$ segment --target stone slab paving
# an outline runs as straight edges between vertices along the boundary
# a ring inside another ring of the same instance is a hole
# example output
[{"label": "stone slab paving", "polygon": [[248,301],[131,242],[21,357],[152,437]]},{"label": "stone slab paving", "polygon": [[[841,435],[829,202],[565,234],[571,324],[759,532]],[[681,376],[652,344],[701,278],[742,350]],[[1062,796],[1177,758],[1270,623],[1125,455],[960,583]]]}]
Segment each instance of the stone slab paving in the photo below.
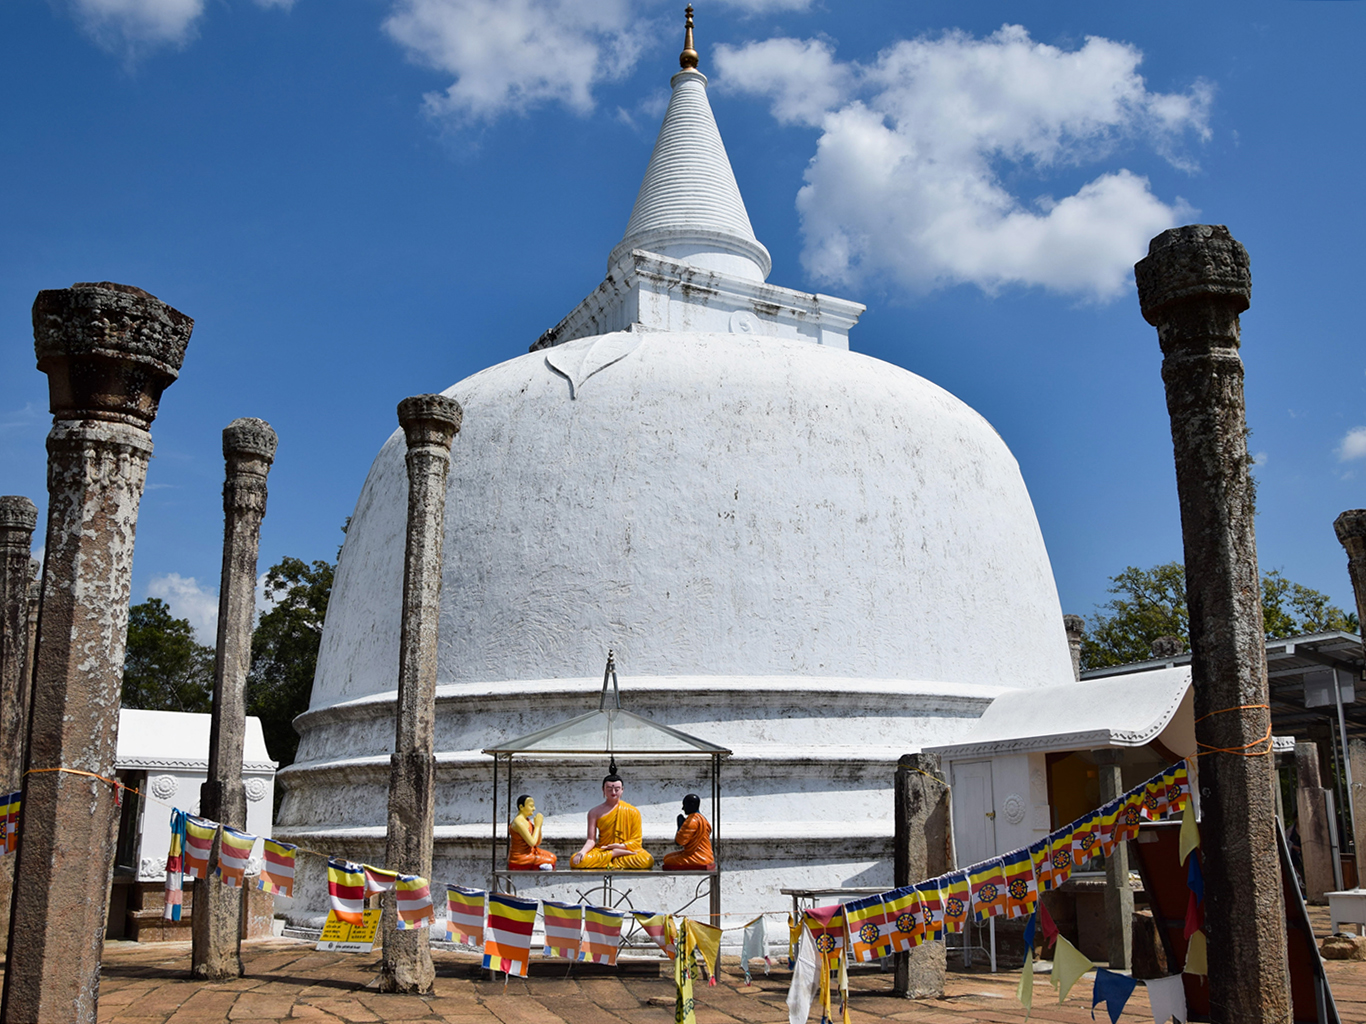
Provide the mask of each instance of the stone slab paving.
[{"label": "stone slab paving", "polygon": [[[617,975],[598,973],[569,977],[550,962],[536,964],[536,976],[505,982],[483,978],[475,954],[433,951],[437,977],[432,997],[383,995],[373,989],[379,973],[379,953],[356,955],[317,952],[307,943],[281,938],[242,943],[246,977],[225,982],[195,982],[190,976],[190,943],[106,943],[98,1014],[102,1024],[369,1024],[388,1021],[441,1022],[448,1024],[665,1024],[674,1020],[671,977],[630,972]],[[945,999],[909,1002],[890,996],[891,974],[856,970],[851,978],[851,1022],[906,1021],[915,1024],[1024,1024],[1026,1014],[1015,998],[1020,972],[950,971]],[[767,978],[759,971],[747,987],[734,959],[724,962],[718,986],[696,988],[698,1024],[787,1024],[786,997],[790,974],[777,968]],[[1037,975],[1031,1021],[1040,1024],[1090,1024],[1090,981],[1080,982],[1067,1002],[1060,1004],[1045,975]],[[1366,962],[1329,961],[1327,970],[1343,1022],[1366,1024]],[[1137,1024],[1150,1019],[1145,989],[1139,985],[1120,1020]],[[1327,932],[1327,913],[1311,909],[1317,931]]]}]

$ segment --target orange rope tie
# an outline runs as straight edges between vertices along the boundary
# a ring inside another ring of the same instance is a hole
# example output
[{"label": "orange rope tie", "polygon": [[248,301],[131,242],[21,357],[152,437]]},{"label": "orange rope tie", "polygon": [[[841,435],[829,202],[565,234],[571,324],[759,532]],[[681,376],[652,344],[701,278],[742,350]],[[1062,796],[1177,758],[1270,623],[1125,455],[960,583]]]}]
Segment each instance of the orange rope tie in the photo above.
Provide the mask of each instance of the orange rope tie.
[{"label": "orange rope tie", "polygon": [[65,773],[93,778],[112,786],[117,790],[121,789],[136,795],[141,795],[139,790],[115,779],[111,779],[93,772],[62,767],[54,768],[26,769],[25,775],[45,773]]},{"label": "orange rope tie", "polygon": [[[1197,740],[1197,745],[1202,748],[1193,756],[1197,757],[1215,753],[1224,753],[1247,757],[1259,757],[1272,753],[1272,738],[1273,726],[1269,719],[1266,732],[1262,737],[1237,747],[1223,748],[1211,747]],[[1256,709],[1271,711],[1268,704],[1247,704],[1213,711],[1196,719],[1194,725],[1216,715],[1237,711]],[[1252,749],[1267,744],[1265,749]]]}]

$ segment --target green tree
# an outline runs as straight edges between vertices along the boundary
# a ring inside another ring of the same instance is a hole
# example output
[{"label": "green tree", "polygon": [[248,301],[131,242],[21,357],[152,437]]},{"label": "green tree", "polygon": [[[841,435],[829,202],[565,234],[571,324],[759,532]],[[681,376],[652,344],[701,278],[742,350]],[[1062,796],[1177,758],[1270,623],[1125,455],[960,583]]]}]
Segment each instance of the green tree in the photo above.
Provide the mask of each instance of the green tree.
[{"label": "green tree", "polygon": [[[1112,578],[1109,592],[1117,596],[1097,608],[1082,642],[1082,668],[1100,668],[1150,659],[1153,642],[1162,636],[1175,636],[1188,647],[1189,635],[1184,566],[1176,561],[1144,569],[1131,566]],[[1327,595],[1286,579],[1278,569],[1262,575],[1262,596],[1265,634],[1267,639],[1334,630],[1356,631],[1356,617],[1331,604]]]},{"label": "green tree", "polygon": [[214,649],[197,643],[190,621],[173,617],[168,606],[161,599],[152,598],[130,608],[122,688],[122,705],[129,708],[186,712],[206,712],[211,711],[214,675]]},{"label": "green tree", "polygon": [[266,744],[272,758],[284,766],[294,762],[299,738],[291,722],[308,707],[324,621],[336,565],[319,559],[310,564],[300,559],[286,557],[266,573],[265,590],[274,603],[259,619],[252,639],[252,665],[248,676],[246,697],[247,713],[261,718]]}]

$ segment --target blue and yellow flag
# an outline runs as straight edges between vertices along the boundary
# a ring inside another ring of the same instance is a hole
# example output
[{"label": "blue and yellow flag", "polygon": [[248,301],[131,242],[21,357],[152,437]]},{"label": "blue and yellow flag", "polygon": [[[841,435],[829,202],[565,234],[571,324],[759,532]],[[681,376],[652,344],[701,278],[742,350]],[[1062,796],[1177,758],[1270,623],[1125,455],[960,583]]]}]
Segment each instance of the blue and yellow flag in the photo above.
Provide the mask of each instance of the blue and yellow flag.
[{"label": "blue and yellow flag", "polygon": [[935,878],[918,884],[914,886],[922,924],[921,941],[933,941],[942,940],[944,935],[943,896],[940,887],[940,879]]},{"label": "blue and yellow flag", "polygon": [[1031,849],[1015,850],[1003,858],[1002,864],[1005,879],[1006,897],[1005,911],[1008,918],[1020,918],[1027,917],[1033,912],[1037,897],[1037,888],[1033,868],[1033,859]]},{"label": "blue and yellow flag", "polygon": [[971,907],[974,919],[979,922],[986,921],[989,917],[1002,915],[1006,912],[1007,906],[1006,882],[1003,865],[1000,859],[970,868],[968,872],[971,896]]},{"label": "blue and yellow flag", "polygon": [[922,942],[924,931],[924,921],[921,915],[919,895],[914,887],[908,886],[883,894],[884,906],[888,918],[890,943],[894,952],[906,952]]},{"label": "blue and yellow flag", "polygon": [[965,870],[945,877],[940,880],[941,890],[943,894],[943,919],[945,932],[963,932],[970,915],[971,893],[969,880]]},{"label": "blue and yellow flag", "polygon": [[1100,852],[1100,815],[1099,811],[1093,811],[1078,819],[1069,826],[1071,833],[1071,849],[1073,866],[1077,869],[1084,867],[1094,855]]},{"label": "blue and yellow flag", "polygon": [[851,959],[855,962],[870,962],[890,955],[892,951],[891,934],[892,924],[881,893],[845,904],[846,921],[851,943]]}]

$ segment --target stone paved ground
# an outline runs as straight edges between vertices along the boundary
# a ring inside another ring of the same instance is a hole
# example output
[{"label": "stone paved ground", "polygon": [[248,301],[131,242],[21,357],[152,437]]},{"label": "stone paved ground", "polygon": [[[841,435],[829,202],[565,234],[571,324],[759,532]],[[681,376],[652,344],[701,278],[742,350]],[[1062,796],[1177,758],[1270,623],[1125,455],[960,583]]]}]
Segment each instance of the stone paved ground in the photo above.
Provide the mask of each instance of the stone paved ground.
[{"label": "stone paved ground", "polygon": [[[670,979],[630,973],[566,978],[559,969],[538,963],[530,980],[482,980],[473,955],[435,951],[438,977],[433,997],[381,995],[373,989],[379,956],[318,953],[307,942],[273,939],[243,944],[248,976],[231,983],[199,983],[189,979],[189,943],[107,943],[99,1002],[101,1021],[110,1024],[245,1024],[252,1022],[310,1022],[314,1024],[369,1024],[381,1021],[417,1021],[474,1024],[661,1024],[673,1020],[673,994]],[[890,997],[890,975],[874,972],[854,974],[851,1019],[856,1024],[880,1020],[912,1021],[918,1024],[1023,1023],[1025,1014],[1015,998],[1019,972],[990,973],[950,971],[947,996],[941,1000],[910,1002]],[[698,1024],[777,1024],[786,1021],[787,971],[755,975],[755,986],[745,988],[735,960],[725,964],[717,987],[698,987]],[[1090,982],[1082,980],[1062,1005],[1044,975],[1035,978],[1035,1006],[1031,1022],[1089,1023]],[[1366,1024],[1366,963],[1333,961],[1326,966],[1343,1022]],[[1120,1021],[1151,1021],[1144,987],[1138,986]],[[1315,911],[1315,926],[1327,926],[1326,914]]]}]

